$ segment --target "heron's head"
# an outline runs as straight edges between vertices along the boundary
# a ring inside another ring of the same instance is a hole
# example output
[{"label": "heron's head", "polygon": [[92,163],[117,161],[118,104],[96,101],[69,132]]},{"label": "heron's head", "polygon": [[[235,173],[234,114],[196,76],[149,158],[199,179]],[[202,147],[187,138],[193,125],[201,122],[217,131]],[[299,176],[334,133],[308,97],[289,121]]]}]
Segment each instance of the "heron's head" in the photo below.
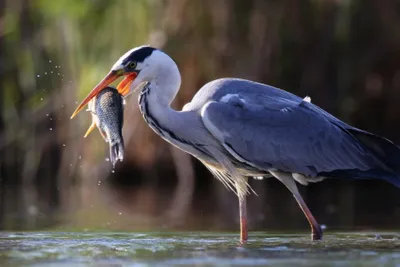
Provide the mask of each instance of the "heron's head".
[{"label": "heron's head", "polygon": [[132,49],[119,58],[112,67],[110,71],[92,90],[77,108],[71,117],[72,118],[76,116],[91,99],[113,82],[120,77],[125,77],[117,86],[118,92],[124,96],[128,95],[143,83],[152,80],[157,75],[159,75],[159,67],[174,61],[166,54],[155,48],[148,46],[141,46]]}]

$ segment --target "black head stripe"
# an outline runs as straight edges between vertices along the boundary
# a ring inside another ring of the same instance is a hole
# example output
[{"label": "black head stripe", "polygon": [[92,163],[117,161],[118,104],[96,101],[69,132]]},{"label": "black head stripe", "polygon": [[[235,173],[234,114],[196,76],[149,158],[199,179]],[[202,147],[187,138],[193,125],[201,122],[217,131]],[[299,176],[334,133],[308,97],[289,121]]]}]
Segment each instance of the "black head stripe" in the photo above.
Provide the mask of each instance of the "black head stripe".
[{"label": "black head stripe", "polygon": [[129,62],[131,61],[135,61],[139,63],[143,62],[147,57],[149,57],[156,48],[155,48],[148,46],[144,46],[142,47],[137,49],[132,52],[122,63],[124,65]]}]

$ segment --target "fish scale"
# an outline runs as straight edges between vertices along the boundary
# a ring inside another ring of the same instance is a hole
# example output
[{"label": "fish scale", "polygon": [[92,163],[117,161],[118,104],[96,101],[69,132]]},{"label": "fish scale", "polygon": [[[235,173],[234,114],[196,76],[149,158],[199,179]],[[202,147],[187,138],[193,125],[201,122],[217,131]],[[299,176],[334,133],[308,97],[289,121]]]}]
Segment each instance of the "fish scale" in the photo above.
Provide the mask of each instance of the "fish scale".
[{"label": "fish scale", "polygon": [[96,125],[105,141],[109,143],[110,151],[110,160],[114,167],[118,160],[122,161],[124,154],[124,142],[122,134],[123,121],[124,117],[123,110],[124,112],[124,99],[122,95],[118,93],[117,89],[112,87],[108,87],[103,90],[94,98],[93,98],[89,104],[89,110],[92,115],[92,125],[89,129],[87,135],[91,130]]}]

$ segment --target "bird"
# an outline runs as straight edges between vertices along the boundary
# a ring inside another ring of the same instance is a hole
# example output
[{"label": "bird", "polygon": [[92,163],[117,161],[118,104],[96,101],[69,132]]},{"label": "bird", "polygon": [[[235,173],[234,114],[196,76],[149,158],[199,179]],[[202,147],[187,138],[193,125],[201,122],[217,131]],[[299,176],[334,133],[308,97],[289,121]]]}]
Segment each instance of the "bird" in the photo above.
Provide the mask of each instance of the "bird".
[{"label": "bird", "polygon": [[139,89],[138,103],[141,114],[151,129],[166,141],[196,158],[227,188],[237,195],[239,207],[240,241],[245,244],[248,240],[247,206],[246,197],[254,191],[249,184],[249,178],[276,178],[290,191],[310,224],[312,241],[321,240],[323,235],[322,229],[306,204],[298,190],[297,184],[306,185],[333,178],[352,180],[371,179],[383,180],[400,188],[400,147],[389,139],[349,125],[313,103],[309,97],[302,98],[288,91],[259,82],[238,78],[224,77],[208,82],[197,91],[190,102],[184,105],[182,110],[171,109],[171,104],[181,87],[181,76],[177,63],[163,50],[146,44],[129,50],[116,61],[109,72],[91,91],[77,107],[71,118],[75,117],[91,99],[117,79],[123,77],[116,90],[125,97]]}]

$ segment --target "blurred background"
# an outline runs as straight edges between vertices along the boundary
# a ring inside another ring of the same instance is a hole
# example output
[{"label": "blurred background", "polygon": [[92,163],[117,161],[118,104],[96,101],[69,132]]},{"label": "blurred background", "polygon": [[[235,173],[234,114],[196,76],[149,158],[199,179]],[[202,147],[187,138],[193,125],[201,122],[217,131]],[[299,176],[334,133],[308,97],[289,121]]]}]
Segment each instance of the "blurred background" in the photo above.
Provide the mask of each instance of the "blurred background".
[{"label": "blurred background", "polygon": [[[84,134],[91,121],[89,113],[83,112],[74,120],[68,119],[77,105],[108,71],[116,60],[131,47],[147,44],[163,49],[177,61],[183,80],[182,88],[173,105],[177,110],[183,107],[203,84],[213,79],[232,76],[256,80],[290,91],[302,97],[309,95],[314,103],[349,123],[400,143],[400,4],[399,0],[287,0],[283,1],[249,0],[208,0],[200,1],[178,0],[57,0],[2,0],[0,7],[0,229],[32,230],[37,229],[75,229],[152,230],[156,229],[239,230],[237,197],[224,188],[198,161],[167,144],[147,127],[138,110],[137,95],[130,95],[125,113],[126,118],[123,132],[126,145],[125,160],[113,171],[108,160],[108,146],[96,130],[84,140]],[[381,181],[369,180],[355,182],[339,180],[328,180],[299,189],[320,224],[325,224],[328,229],[396,229],[400,223],[400,189]],[[308,230],[307,221],[288,190],[275,179],[250,180],[257,195],[248,197],[250,230],[284,231]]]}]

